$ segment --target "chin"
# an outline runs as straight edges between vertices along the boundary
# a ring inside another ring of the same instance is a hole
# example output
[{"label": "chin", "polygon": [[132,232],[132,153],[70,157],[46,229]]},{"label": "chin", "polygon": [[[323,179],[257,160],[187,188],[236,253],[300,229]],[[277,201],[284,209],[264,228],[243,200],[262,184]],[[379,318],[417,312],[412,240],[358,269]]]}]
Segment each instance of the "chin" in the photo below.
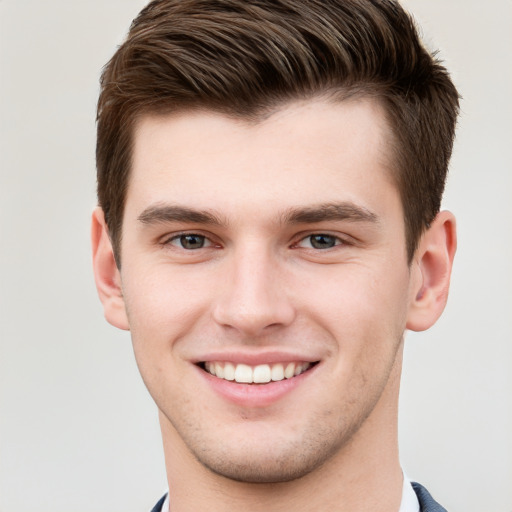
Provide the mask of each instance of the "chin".
[{"label": "chin", "polygon": [[294,438],[268,434],[266,439],[253,438],[249,441],[235,443],[234,439],[220,448],[220,443],[210,444],[213,448],[199,449],[195,446],[189,446],[189,450],[193,452],[196,459],[208,470],[215,474],[234,481],[257,484],[290,482],[304,477],[317,469],[342,450],[345,436],[335,435],[333,431],[327,431],[318,428],[305,435]]},{"label": "chin", "polygon": [[312,460],[301,455],[295,457],[277,458],[273,457],[271,458],[265,457],[264,460],[245,457],[241,457],[242,461],[226,460],[198,460],[204,467],[215,474],[231,480],[244,483],[264,484],[290,482],[301,478],[315,470],[323,461],[323,457],[316,457]]}]

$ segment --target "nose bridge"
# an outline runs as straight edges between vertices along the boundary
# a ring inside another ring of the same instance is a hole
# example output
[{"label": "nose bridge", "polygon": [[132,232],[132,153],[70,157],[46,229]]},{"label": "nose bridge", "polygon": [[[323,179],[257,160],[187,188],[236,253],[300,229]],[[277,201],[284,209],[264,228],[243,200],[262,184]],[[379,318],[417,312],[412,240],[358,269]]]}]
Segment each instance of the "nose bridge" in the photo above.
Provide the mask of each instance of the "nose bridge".
[{"label": "nose bridge", "polygon": [[293,307],[287,295],[277,256],[272,249],[259,240],[249,240],[234,249],[226,264],[224,291],[220,295],[215,308],[215,319],[219,324],[234,328],[242,334],[254,336],[260,334],[268,328],[287,325],[293,320],[294,314]]}]

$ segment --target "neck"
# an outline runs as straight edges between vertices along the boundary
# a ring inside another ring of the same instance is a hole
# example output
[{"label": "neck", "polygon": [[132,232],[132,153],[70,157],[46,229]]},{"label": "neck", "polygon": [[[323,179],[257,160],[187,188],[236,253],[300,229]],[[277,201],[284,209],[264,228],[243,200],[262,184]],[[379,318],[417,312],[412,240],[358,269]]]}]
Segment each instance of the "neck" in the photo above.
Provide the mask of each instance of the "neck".
[{"label": "neck", "polygon": [[167,419],[160,415],[172,512],[188,512],[207,508],[211,512],[227,512],[237,508],[252,512],[269,512],[285,510],[300,512],[315,510],[330,510],[338,512],[355,512],[373,510],[388,512],[398,512],[401,500],[403,479],[398,456],[398,440],[397,427],[399,382],[401,363],[399,356],[385,390],[375,408],[347,445],[341,448],[325,463],[308,474],[293,481],[267,484],[238,482],[213,473],[195,459]]}]

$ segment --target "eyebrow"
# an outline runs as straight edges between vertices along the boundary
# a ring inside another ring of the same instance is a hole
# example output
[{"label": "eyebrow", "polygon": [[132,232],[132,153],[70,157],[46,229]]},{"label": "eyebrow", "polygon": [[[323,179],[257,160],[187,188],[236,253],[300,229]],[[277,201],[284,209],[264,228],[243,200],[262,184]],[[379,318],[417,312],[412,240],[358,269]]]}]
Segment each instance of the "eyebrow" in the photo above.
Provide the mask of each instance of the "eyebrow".
[{"label": "eyebrow", "polygon": [[[326,221],[344,221],[378,223],[378,216],[366,208],[350,202],[342,202],[340,203],[326,203],[304,207],[297,207],[288,209],[281,215],[280,220],[282,224],[311,224]],[[193,223],[216,226],[227,226],[229,223],[212,210],[199,210],[183,206],[162,204],[157,204],[148,207],[138,216],[138,220],[144,224],[150,225],[154,224],[176,222]]]},{"label": "eyebrow", "polygon": [[366,208],[355,204],[351,202],[342,202],[340,203],[327,203],[305,207],[293,208],[284,213],[283,218],[283,222],[292,224],[307,223],[305,224],[327,221],[342,221],[365,222],[376,224],[378,223],[378,216]]},{"label": "eyebrow", "polygon": [[138,220],[144,224],[153,224],[175,222],[195,223],[208,225],[223,226],[228,223],[224,221],[214,212],[205,210],[198,210],[186,207],[174,205],[157,204],[147,208],[138,216]]}]

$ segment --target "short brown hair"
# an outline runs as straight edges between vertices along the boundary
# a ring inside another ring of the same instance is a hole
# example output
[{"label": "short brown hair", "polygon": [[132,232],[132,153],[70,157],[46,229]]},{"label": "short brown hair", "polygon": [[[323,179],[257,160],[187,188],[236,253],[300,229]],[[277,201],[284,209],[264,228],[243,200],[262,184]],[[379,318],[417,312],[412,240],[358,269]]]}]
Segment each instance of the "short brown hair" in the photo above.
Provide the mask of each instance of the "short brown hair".
[{"label": "short brown hair", "polygon": [[103,70],[97,116],[97,172],[99,205],[103,208],[118,265],[120,253],[122,219],[131,163],[133,128],[139,116],[149,113],[166,113],[178,110],[204,108],[238,117],[261,116],[294,99],[305,99],[326,94],[341,98],[353,95],[377,97],[385,109],[392,134],[392,151],[396,179],[404,211],[408,257],[411,261],[420,236],[439,212],[455,131],[459,96],[445,68],[421,44],[413,20],[394,0],[154,0],[147,5],[133,22],[127,38]]}]

